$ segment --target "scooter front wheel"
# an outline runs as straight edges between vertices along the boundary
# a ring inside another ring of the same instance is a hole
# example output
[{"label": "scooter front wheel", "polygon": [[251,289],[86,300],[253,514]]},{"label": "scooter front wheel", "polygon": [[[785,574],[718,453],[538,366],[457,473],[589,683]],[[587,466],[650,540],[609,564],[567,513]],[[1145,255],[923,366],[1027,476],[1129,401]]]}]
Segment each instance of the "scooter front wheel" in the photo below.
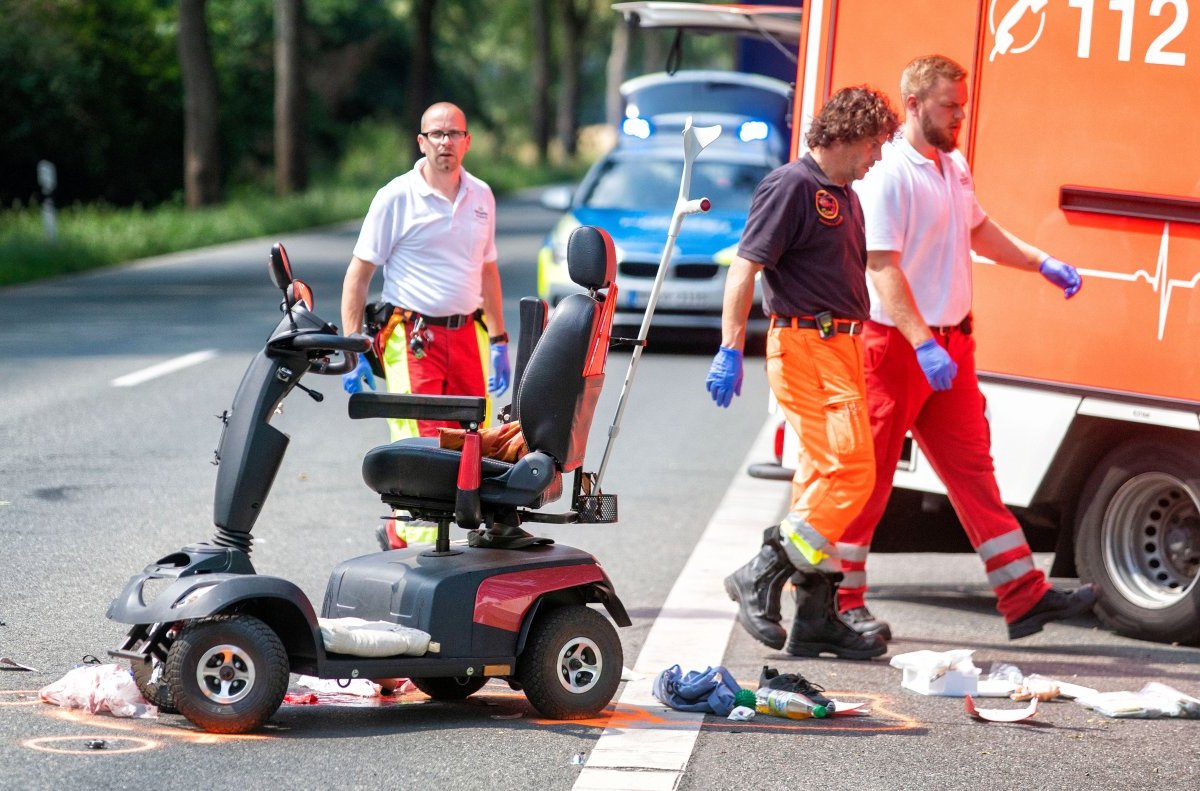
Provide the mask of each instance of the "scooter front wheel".
[{"label": "scooter front wheel", "polygon": [[174,705],[170,693],[170,688],[164,677],[165,667],[165,662],[154,655],[144,659],[131,661],[131,671],[138,689],[146,700],[157,707],[161,713],[179,713]]},{"label": "scooter front wheel", "polygon": [[289,683],[289,664],[285,648],[276,633],[260,619],[247,615],[223,615],[191,622],[183,628],[168,653],[165,673],[174,705],[190,721],[209,732],[235,734],[251,731],[266,722],[281,705]]},{"label": "scooter front wheel", "polygon": [[542,613],[534,623],[524,650],[518,660],[517,678],[531,704],[545,716],[555,719],[580,719],[594,716],[607,706],[619,685],[623,663],[623,652],[616,630],[603,615],[584,605],[570,605]]}]

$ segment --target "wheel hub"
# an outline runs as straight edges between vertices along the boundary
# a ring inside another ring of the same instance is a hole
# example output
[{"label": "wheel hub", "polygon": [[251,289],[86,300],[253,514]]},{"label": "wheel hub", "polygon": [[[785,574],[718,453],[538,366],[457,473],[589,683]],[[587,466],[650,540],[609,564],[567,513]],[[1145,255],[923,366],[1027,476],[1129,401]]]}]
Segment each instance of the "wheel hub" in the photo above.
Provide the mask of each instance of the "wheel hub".
[{"label": "wheel hub", "polygon": [[589,638],[575,637],[565,643],[558,653],[559,681],[565,689],[574,694],[585,693],[594,687],[602,676],[603,660],[601,652],[597,644]]},{"label": "wheel hub", "polygon": [[233,704],[247,696],[254,687],[255,677],[255,665],[245,650],[237,646],[229,644],[221,644],[208,649],[201,657],[196,667],[196,680],[201,693],[212,702],[223,705]]},{"label": "wheel hub", "polygon": [[1200,507],[1190,489],[1176,477],[1161,472],[1150,472],[1133,477],[1118,489],[1105,512],[1102,529],[1105,563],[1123,596],[1145,608],[1159,609],[1171,606],[1188,593],[1200,575]]}]

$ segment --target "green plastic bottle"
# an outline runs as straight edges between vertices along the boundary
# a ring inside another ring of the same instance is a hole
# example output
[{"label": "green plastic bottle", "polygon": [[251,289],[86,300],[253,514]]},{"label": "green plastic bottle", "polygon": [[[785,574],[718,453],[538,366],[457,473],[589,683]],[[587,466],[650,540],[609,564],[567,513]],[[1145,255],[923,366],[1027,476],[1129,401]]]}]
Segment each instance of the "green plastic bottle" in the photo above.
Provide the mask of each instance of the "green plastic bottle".
[{"label": "green plastic bottle", "polygon": [[756,703],[755,708],[758,713],[791,719],[822,718],[828,716],[828,710],[824,705],[817,704],[802,694],[781,690],[761,688],[756,692]]}]

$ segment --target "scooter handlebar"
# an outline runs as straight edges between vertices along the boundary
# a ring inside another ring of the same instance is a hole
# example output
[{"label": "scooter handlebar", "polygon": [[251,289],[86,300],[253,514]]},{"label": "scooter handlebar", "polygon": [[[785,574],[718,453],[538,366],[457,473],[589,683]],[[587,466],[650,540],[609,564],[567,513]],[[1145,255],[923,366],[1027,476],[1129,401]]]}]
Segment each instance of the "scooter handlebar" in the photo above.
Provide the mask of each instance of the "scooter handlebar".
[{"label": "scooter handlebar", "polygon": [[348,336],[332,335],[321,333],[307,333],[296,336],[291,343],[297,350],[325,350],[361,353],[367,351],[371,344],[371,339],[364,335],[352,335]]},{"label": "scooter handlebar", "polygon": [[371,345],[371,339],[364,335],[357,334],[349,336],[332,335],[321,333],[306,333],[292,338],[292,346],[298,350],[320,352],[342,352],[342,361],[332,364],[318,364],[313,367],[312,372],[324,375],[342,375],[353,371],[358,363],[357,354],[367,351]]}]

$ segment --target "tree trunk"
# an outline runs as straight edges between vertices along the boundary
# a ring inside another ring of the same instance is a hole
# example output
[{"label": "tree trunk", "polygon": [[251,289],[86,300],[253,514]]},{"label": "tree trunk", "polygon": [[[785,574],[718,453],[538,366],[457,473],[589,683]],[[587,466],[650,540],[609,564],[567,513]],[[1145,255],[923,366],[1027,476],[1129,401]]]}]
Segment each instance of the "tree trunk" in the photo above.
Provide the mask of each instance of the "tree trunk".
[{"label": "tree trunk", "polygon": [[577,145],[580,63],[584,53],[582,43],[589,21],[587,2],[582,9],[578,8],[575,0],[564,0],[560,3],[563,37],[559,106],[557,120],[557,132],[564,154],[569,158],[575,158],[578,149]]},{"label": "tree trunk", "polygon": [[552,126],[550,104],[550,56],[551,40],[549,32],[549,23],[550,11],[549,0],[533,0],[532,16],[533,28],[533,39],[532,43],[533,55],[533,114],[532,123],[534,140],[539,164],[547,160],[549,144],[552,133]]},{"label": "tree trunk", "polygon": [[303,0],[275,0],[275,191],[277,197],[303,190],[307,185],[307,165],[305,139],[305,86],[301,39],[305,16]]},{"label": "tree trunk", "polygon": [[190,208],[217,203],[222,200],[218,124],[219,105],[216,76],[209,44],[205,10],[206,0],[181,0],[178,39],[178,49],[184,93],[184,180],[186,205]]},{"label": "tree trunk", "polygon": [[421,117],[432,102],[429,86],[436,67],[433,45],[435,32],[433,23],[436,0],[416,0],[413,5],[414,31],[411,71],[409,76],[406,132],[409,136],[411,153],[414,160],[421,155],[416,142],[416,132],[423,131],[419,127]]},{"label": "tree trunk", "polygon": [[624,79],[628,59],[630,36],[628,23],[621,19],[614,24],[612,43],[606,70],[606,120],[610,127],[619,128],[623,117],[623,113],[620,86]]}]

